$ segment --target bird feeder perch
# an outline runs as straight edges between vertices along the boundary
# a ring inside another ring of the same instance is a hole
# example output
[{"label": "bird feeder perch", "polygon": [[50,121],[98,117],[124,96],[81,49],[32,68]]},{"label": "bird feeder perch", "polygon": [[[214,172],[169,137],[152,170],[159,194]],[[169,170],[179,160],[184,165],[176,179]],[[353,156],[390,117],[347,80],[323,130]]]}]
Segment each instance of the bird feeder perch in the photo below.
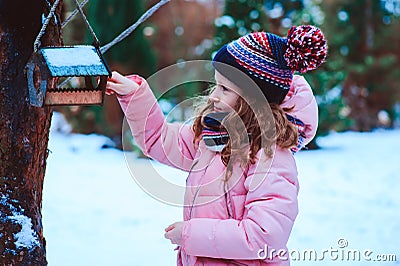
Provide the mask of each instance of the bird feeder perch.
[{"label": "bird feeder perch", "polygon": [[[111,76],[111,72],[108,67],[98,47],[82,45],[83,46],[51,47],[40,48],[38,52],[34,53],[26,66],[26,71],[31,105],[38,107],[60,105],[103,105],[107,76]],[[83,78],[85,84],[84,87],[72,88],[64,88],[52,87],[61,78],[69,78],[76,77]]]}]

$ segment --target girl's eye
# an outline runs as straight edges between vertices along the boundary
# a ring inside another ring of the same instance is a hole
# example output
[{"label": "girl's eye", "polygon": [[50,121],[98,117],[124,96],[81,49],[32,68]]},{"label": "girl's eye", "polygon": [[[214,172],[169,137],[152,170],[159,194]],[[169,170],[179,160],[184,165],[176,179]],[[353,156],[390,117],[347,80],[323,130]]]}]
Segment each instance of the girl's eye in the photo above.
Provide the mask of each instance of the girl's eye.
[{"label": "girl's eye", "polygon": [[229,91],[229,89],[224,86],[220,85],[222,86],[220,86],[222,90],[222,91],[226,92],[224,91]]}]

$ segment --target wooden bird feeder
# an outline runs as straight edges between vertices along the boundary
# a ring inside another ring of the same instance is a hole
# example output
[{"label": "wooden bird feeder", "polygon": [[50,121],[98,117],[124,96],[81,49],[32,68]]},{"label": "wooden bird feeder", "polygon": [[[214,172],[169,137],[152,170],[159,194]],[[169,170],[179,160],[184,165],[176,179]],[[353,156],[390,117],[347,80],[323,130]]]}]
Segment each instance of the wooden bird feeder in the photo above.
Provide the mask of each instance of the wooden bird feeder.
[{"label": "wooden bird feeder", "polygon": [[[111,73],[98,47],[86,45],[81,46],[59,47],[47,47],[41,48],[35,53],[31,57],[25,68],[28,84],[30,100],[30,104],[37,107],[61,105],[102,105],[104,100],[105,90],[107,78]],[[76,88],[58,88],[56,84],[60,79],[76,77],[84,81],[84,86],[81,85]]]}]

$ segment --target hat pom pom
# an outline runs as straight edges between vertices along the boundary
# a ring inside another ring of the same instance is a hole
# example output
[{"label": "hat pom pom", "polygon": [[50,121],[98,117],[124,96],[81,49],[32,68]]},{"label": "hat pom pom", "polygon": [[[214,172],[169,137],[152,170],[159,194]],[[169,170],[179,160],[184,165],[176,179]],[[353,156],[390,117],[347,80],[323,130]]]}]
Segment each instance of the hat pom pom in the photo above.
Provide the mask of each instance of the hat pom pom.
[{"label": "hat pom pom", "polygon": [[287,49],[284,55],[286,61],[288,66],[293,70],[302,73],[315,69],[324,62],[327,54],[327,42],[321,30],[314,26],[308,25],[297,26],[299,27],[294,26],[289,30],[287,38]]}]

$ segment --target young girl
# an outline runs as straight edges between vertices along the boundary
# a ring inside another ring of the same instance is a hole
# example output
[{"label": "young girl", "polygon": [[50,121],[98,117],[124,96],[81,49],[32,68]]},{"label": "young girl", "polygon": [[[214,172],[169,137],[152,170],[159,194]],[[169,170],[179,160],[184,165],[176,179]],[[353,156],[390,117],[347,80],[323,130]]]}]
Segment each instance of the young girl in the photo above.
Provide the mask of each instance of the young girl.
[{"label": "young girl", "polygon": [[317,125],[317,106],[310,87],[303,77],[293,74],[295,70],[301,73],[317,68],[325,59],[327,51],[326,41],[321,31],[315,26],[291,27],[286,38],[263,32],[250,33],[222,47],[213,58],[216,85],[209,96],[209,100],[196,116],[193,125],[166,123],[161,110],[150,88],[144,79],[136,75],[125,77],[114,71],[107,84],[107,94],[116,93],[136,141],[145,154],[161,162],[189,172],[184,202],[184,221],[176,222],[165,229],[165,237],[178,246],[178,265],[289,265],[289,256],[286,245],[298,211],[297,196],[299,188],[295,161],[293,155],[314,137]]}]

